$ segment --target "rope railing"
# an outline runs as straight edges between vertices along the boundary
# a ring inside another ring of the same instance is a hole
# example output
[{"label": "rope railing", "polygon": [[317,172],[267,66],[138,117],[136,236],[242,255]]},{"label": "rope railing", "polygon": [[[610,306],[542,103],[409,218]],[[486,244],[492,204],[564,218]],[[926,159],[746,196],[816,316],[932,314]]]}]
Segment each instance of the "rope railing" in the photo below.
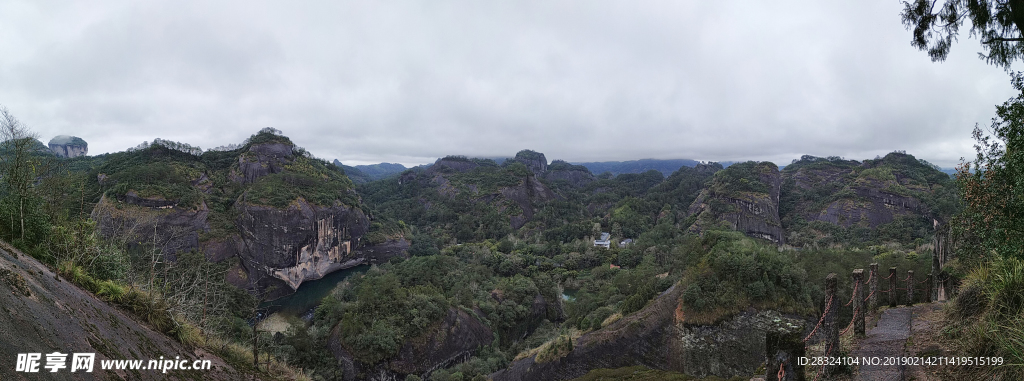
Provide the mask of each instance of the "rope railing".
[{"label": "rope railing", "polygon": [[854,325],[856,321],[859,311],[855,311],[855,313],[851,320],[850,324],[844,330],[840,332],[839,336],[842,336],[851,329]]},{"label": "rope railing", "polygon": [[[863,277],[864,269],[854,269],[852,277],[852,292],[849,300],[844,306],[853,306],[852,316],[848,324],[840,331],[838,327],[839,307],[833,306],[839,299],[836,286],[836,274],[829,274],[825,281],[826,295],[825,306],[818,321],[807,336],[800,341],[797,334],[792,339],[778,338],[783,336],[774,336],[772,347],[782,351],[777,353],[790,353],[790,360],[794,356],[803,356],[804,351],[810,346],[809,342],[821,331],[825,332],[821,341],[815,342],[821,344],[826,359],[840,344],[840,338],[851,332],[861,337],[865,334],[864,319],[875,311],[874,302],[870,305],[864,304],[881,294],[888,294],[892,304],[894,295],[904,296],[895,292],[907,293],[908,305],[913,304],[914,296],[907,291],[917,291],[914,284],[925,284],[932,280],[930,273],[928,279],[919,282],[914,279],[913,271],[908,271],[908,275],[902,280],[896,275],[896,267],[889,268],[890,273],[888,277],[874,276],[878,265],[873,263],[867,277]],[[793,372],[802,373],[804,368],[792,362],[792,369],[786,369],[787,357],[772,357],[776,359],[768,361],[772,364],[767,367],[766,377],[770,379],[774,376],[781,381],[788,375],[792,378]],[[830,377],[836,370],[826,362],[816,372],[814,380]],[[889,280],[889,286],[884,289],[875,286],[882,280]],[[870,285],[870,292],[860,289],[861,284]],[[775,361],[779,361],[778,370],[772,374],[775,365]],[[796,349],[789,350],[785,345],[796,345]],[[902,282],[905,287],[895,287]],[[775,349],[768,356],[775,356]],[[853,305],[854,300],[861,304]]]},{"label": "rope railing", "polygon": [[806,343],[816,332],[821,325],[824,320],[826,313],[830,309],[833,297],[830,297],[826,303],[826,307],[819,321],[812,331],[804,340],[802,341]]},{"label": "rope railing", "polygon": [[854,289],[851,295],[851,298],[849,302],[844,305],[844,306],[848,306],[851,305],[854,299],[857,292],[858,286],[859,288],[859,283],[858,283],[854,285]]}]

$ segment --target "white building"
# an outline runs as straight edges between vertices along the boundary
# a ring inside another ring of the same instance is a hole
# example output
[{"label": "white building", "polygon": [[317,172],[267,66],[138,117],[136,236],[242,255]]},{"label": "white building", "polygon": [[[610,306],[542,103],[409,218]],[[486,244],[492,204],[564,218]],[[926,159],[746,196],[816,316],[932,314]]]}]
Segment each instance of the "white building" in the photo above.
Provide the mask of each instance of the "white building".
[{"label": "white building", "polygon": [[595,240],[594,242],[594,246],[598,246],[606,248],[610,248],[610,234],[605,232],[602,232],[599,240]]}]

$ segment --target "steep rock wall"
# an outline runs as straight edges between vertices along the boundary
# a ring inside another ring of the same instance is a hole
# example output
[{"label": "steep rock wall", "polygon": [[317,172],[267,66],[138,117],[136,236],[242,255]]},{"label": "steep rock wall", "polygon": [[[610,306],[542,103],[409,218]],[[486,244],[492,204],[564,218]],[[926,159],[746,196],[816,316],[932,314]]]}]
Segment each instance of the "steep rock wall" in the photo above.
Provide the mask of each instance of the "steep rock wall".
[{"label": "steep rock wall", "polygon": [[[247,273],[250,284],[254,283],[268,290],[273,297],[291,293],[304,281],[318,279],[331,272],[363,263],[366,258],[354,254],[353,249],[368,229],[369,221],[362,211],[357,208],[341,205],[330,207],[321,207],[313,205],[300,198],[284,209],[241,203],[235,204],[240,214],[236,223],[239,229],[237,253]],[[282,284],[288,288],[273,287]]]},{"label": "steep rock wall", "polygon": [[88,144],[80,138],[66,135],[59,135],[50,140],[47,146],[57,156],[65,158],[71,158],[83,156],[86,156],[88,152]]},{"label": "steep rock wall", "polygon": [[737,191],[722,191],[722,187],[714,184],[704,190],[690,206],[688,213],[697,216],[697,221],[690,227],[691,231],[701,231],[709,224],[724,221],[734,230],[742,232],[749,236],[768,240],[778,244],[785,243],[785,235],[779,215],[779,206],[781,179],[777,167],[763,163],[759,167],[758,179],[766,188],[767,192]]},{"label": "steep rock wall", "polygon": [[237,169],[233,169],[229,177],[234,181],[246,184],[250,184],[254,182],[259,178],[270,174],[283,172],[284,166],[292,162],[292,157],[293,145],[289,143],[279,142],[273,143],[252,145],[247,152],[239,156]]}]

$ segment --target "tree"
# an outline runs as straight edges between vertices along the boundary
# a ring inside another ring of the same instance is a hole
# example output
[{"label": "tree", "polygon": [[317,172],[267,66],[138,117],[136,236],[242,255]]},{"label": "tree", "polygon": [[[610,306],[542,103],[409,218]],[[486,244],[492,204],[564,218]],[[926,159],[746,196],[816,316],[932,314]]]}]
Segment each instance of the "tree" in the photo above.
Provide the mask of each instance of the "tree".
[{"label": "tree", "polygon": [[[1005,257],[1024,258],[1024,73],[1011,74],[1013,86],[1022,93],[999,106],[988,133],[976,126],[973,133],[977,159],[959,166],[957,176],[965,209],[955,220],[956,234],[971,242],[961,247],[970,252],[970,260],[982,259],[993,252]],[[904,25],[913,30],[912,46],[928,52],[934,62],[944,60],[962,25],[969,20],[971,24],[970,35],[979,37],[984,52],[979,55],[987,62],[1009,70],[1011,62],[1024,57],[1024,0],[947,0],[937,8],[938,1],[915,0],[904,2],[904,9],[901,15]]]},{"label": "tree", "polygon": [[1024,258],[1024,75],[1018,74],[1014,76],[1014,86],[1023,93],[997,107],[997,114],[990,127],[991,135],[986,135],[978,126],[974,129],[977,157],[974,162],[965,164],[958,168],[958,178],[963,194],[964,210],[958,218],[959,225],[972,241],[970,245],[964,245],[964,249],[976,251],[971,255],[980,257],[992,252],[1008,257]]},{"label": "tree", "polygon": [[956,40],[962,25],[968,20],[971,24],[969,36],[979,36],[984,52],[979,54],[986,62],[1008,69],[1013,61],[1024,56],[1024,0],[947,0],[937,8],[938,0],[913,0],[903,2],[905,8],[901,14],[903,24],[913,31],[912,47],[927,51],[933,61],[943,61],[948,55],[952,43]]},{"label": "tree", "polygon": [[[36,226],[32,226],[34,221],[28,220],[39,220],[38,216],[38,197],[34,197],[33,190],[33,184],[37,176],[36,170],[40,166],[32,155],[37,143],[37,135],[33,133],[4,107],[0,105],[0,165],[0,183],[3,187],[5,205],[14,211],[8,211],[12,238],[17,238],[26,243],[28,230],[37,231],[43,228]],[[28,237],[34,240],[43,238],[39,237]],[[12,220],[17,216],[17,221]]]}]

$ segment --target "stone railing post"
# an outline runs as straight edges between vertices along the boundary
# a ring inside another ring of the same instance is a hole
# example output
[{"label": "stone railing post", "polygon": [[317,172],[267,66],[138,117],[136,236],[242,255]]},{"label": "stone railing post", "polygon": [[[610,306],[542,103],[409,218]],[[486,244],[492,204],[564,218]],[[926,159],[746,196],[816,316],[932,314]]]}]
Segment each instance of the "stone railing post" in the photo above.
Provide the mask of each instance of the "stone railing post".
[{"label": "stone railing post", "polygon": [[855,335],[862,337],[865,335],[865,302],[864,300],[865,288],[863,276],[864,270],[862,269],[854,269],[852,275],[854,285],[852,306],[853,306],[854,331]]},{"label": "stone railing post", "polygon": [[932,292],[934,277],[932,272],[927,275],[927,281],[925,282],[926,288],[925,297],[925,302],[930,303],[934,300],[932,296]]},{"label": "stone railing post", "polygon": [[869,309],[873,312],[877,311],[878,305],[878,264],[873,262],[870,266],[870,270],[869,277],[870,281],[869,288]]},{"label": "stone railing post", "polygon": [[898,296],[896,292],[896,285],[897,279],[896,274],[897,268],[892,266],[889,270],[890,274],[889,279],[889,307],[896,307],[898,303]]},{"label": "stone railing post", "polygon": [[766,368],[765,381],[805,381],[804,366],[799,364],[798,358],[805,356],[805,345],[799,332],[769,331],[766,335],[766,353],[768,357]]},{"label": "stone railing post", "polygon": [[[821,328],[824,334],[824,357],[838,356],[839,348],[839,333],[840,329],[838,321],[838,314],[839,306],[844,303],[838,300],[837,289],[838,276],[834,273],[830,273],[825,280],[826,308]],[[823,374],[826,378],[835,372],[837,366],[824,366]]]},{"label": "stone railing post", "polygon": [[[932,264],[931,268],[934,275],[933,282],[931,290],[932,294],[931,296],[933,301],[941,301],[945,299],[940,295],[939,276],[940,272],[939,253],[937,248],[933,257]],[[936,237],[936,242],[938,239]]]},{"label": "stone railing post", "polygon": [[914,275],[914,270],[908,270],[907,289],[906,287],[907,293],[907,306],[910,306],[914,304],[914,282],[915,284]]}]

